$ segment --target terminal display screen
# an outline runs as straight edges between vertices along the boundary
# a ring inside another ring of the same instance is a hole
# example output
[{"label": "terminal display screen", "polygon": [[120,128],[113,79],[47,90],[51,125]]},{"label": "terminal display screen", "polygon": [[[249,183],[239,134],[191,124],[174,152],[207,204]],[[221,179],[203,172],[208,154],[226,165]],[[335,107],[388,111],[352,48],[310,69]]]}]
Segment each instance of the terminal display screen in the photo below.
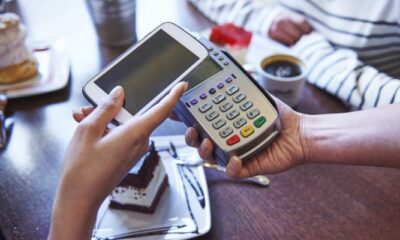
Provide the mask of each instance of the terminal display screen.
[{"label": "terminal display screen", "polygon": [[204,81],[213,76],[222,70],[222,68],[216,63],[215,63],[213,59],[209,58],[208,58],[201,63],[189,74],[185,77],[183,81],[187,81],[189,85],[188,91],[194,87],[197,86],[203,82]]}]

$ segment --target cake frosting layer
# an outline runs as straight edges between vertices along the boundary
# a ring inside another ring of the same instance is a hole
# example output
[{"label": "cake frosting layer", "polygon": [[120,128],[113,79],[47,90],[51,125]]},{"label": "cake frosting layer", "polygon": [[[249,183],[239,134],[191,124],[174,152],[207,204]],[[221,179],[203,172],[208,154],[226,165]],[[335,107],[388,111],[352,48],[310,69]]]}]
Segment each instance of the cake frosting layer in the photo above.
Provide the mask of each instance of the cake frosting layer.
[{"label": "cake frosting layer", "polygon": [[123,205],[126,204],[133,205],[142,206],[150,208],[155,199],[166,176],[165,169],[161,161],[160,161],[153,173],[153,177],[150,182],[146,188],[135,188],[131,186],[119,186],[114,189],[111,195],[110,200]]}]

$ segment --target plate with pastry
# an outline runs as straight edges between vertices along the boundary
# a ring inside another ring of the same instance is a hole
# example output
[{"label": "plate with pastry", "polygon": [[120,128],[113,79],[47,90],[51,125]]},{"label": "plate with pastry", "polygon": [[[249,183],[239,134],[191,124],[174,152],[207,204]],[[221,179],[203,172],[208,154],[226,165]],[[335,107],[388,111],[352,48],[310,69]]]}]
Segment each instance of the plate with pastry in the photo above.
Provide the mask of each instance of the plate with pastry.
[{"label": "plate with pastry", "polygon": [[0,92],[6,92],[9,98],[16,98],[36,95],[58,90],[67,86],[69,75],[69,63],[66,51],[66,45],[64,40],[57,40],[48,46],[39,48],[30,49],[26,43],[26,31],[25,27],[20,21],[18,16],[13,13],[0,14]]},{"label": "plate with pastry", "polygon": [[[178,164],[177,158],[181,159],[198,158],[197,151],[185,145],[184,136],[164,136],[151,138],[151,143],[148,151],[130,171],[127,175],[102,204],[98,212],[97,218],[93,233],[92,240],[115,239],[145,239],[149,240],[158,239],[188,239],[202,235],[208,232],[211,227],[211,218],[210,205],[207,184],[204,171],[202,166],[190,167]],[[171,141],[174,146],[171,150]]]}]

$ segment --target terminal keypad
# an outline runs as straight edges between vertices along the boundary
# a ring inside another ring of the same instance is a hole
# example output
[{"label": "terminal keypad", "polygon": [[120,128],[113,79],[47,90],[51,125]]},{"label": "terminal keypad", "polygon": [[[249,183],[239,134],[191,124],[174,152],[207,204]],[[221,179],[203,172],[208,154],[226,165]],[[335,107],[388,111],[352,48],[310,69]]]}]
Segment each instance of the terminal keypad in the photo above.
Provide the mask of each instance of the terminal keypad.
[{"label": "terminal keypad", "polygon": [[253,102],[250,95],[246,95],[246,92],[241,91],[240,87],[231,76],[225,78],[225,80],[218,83],[207,92],[212,96],[207,99],[207,93],[201,93],[198,97],[199,101],[198,109],[200,113],[204,114],[205,119],[210,122],[214,130],[218,132],[219,137],[225,139],[227,145],[231,146],[238,143],[243,139],[251,137],[267,120]]}]

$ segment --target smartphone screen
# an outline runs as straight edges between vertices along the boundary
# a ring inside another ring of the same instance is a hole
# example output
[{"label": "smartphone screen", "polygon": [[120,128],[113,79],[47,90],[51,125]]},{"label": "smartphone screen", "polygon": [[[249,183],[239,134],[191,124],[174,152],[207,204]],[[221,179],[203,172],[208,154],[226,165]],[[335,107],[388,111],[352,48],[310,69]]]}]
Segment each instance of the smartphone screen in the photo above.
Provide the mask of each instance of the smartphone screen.
[{"label": "smartphone screen", "polygon": [[112,68],[94,82],[108,94],[115,86],[119,85],[124,88],[126,104],[125,109],[133,115],[140,110],[156,96],[166,88],[182,74],[196,62],[200,58],[170,36],[164,30],[160,30],[138,47]]}]

